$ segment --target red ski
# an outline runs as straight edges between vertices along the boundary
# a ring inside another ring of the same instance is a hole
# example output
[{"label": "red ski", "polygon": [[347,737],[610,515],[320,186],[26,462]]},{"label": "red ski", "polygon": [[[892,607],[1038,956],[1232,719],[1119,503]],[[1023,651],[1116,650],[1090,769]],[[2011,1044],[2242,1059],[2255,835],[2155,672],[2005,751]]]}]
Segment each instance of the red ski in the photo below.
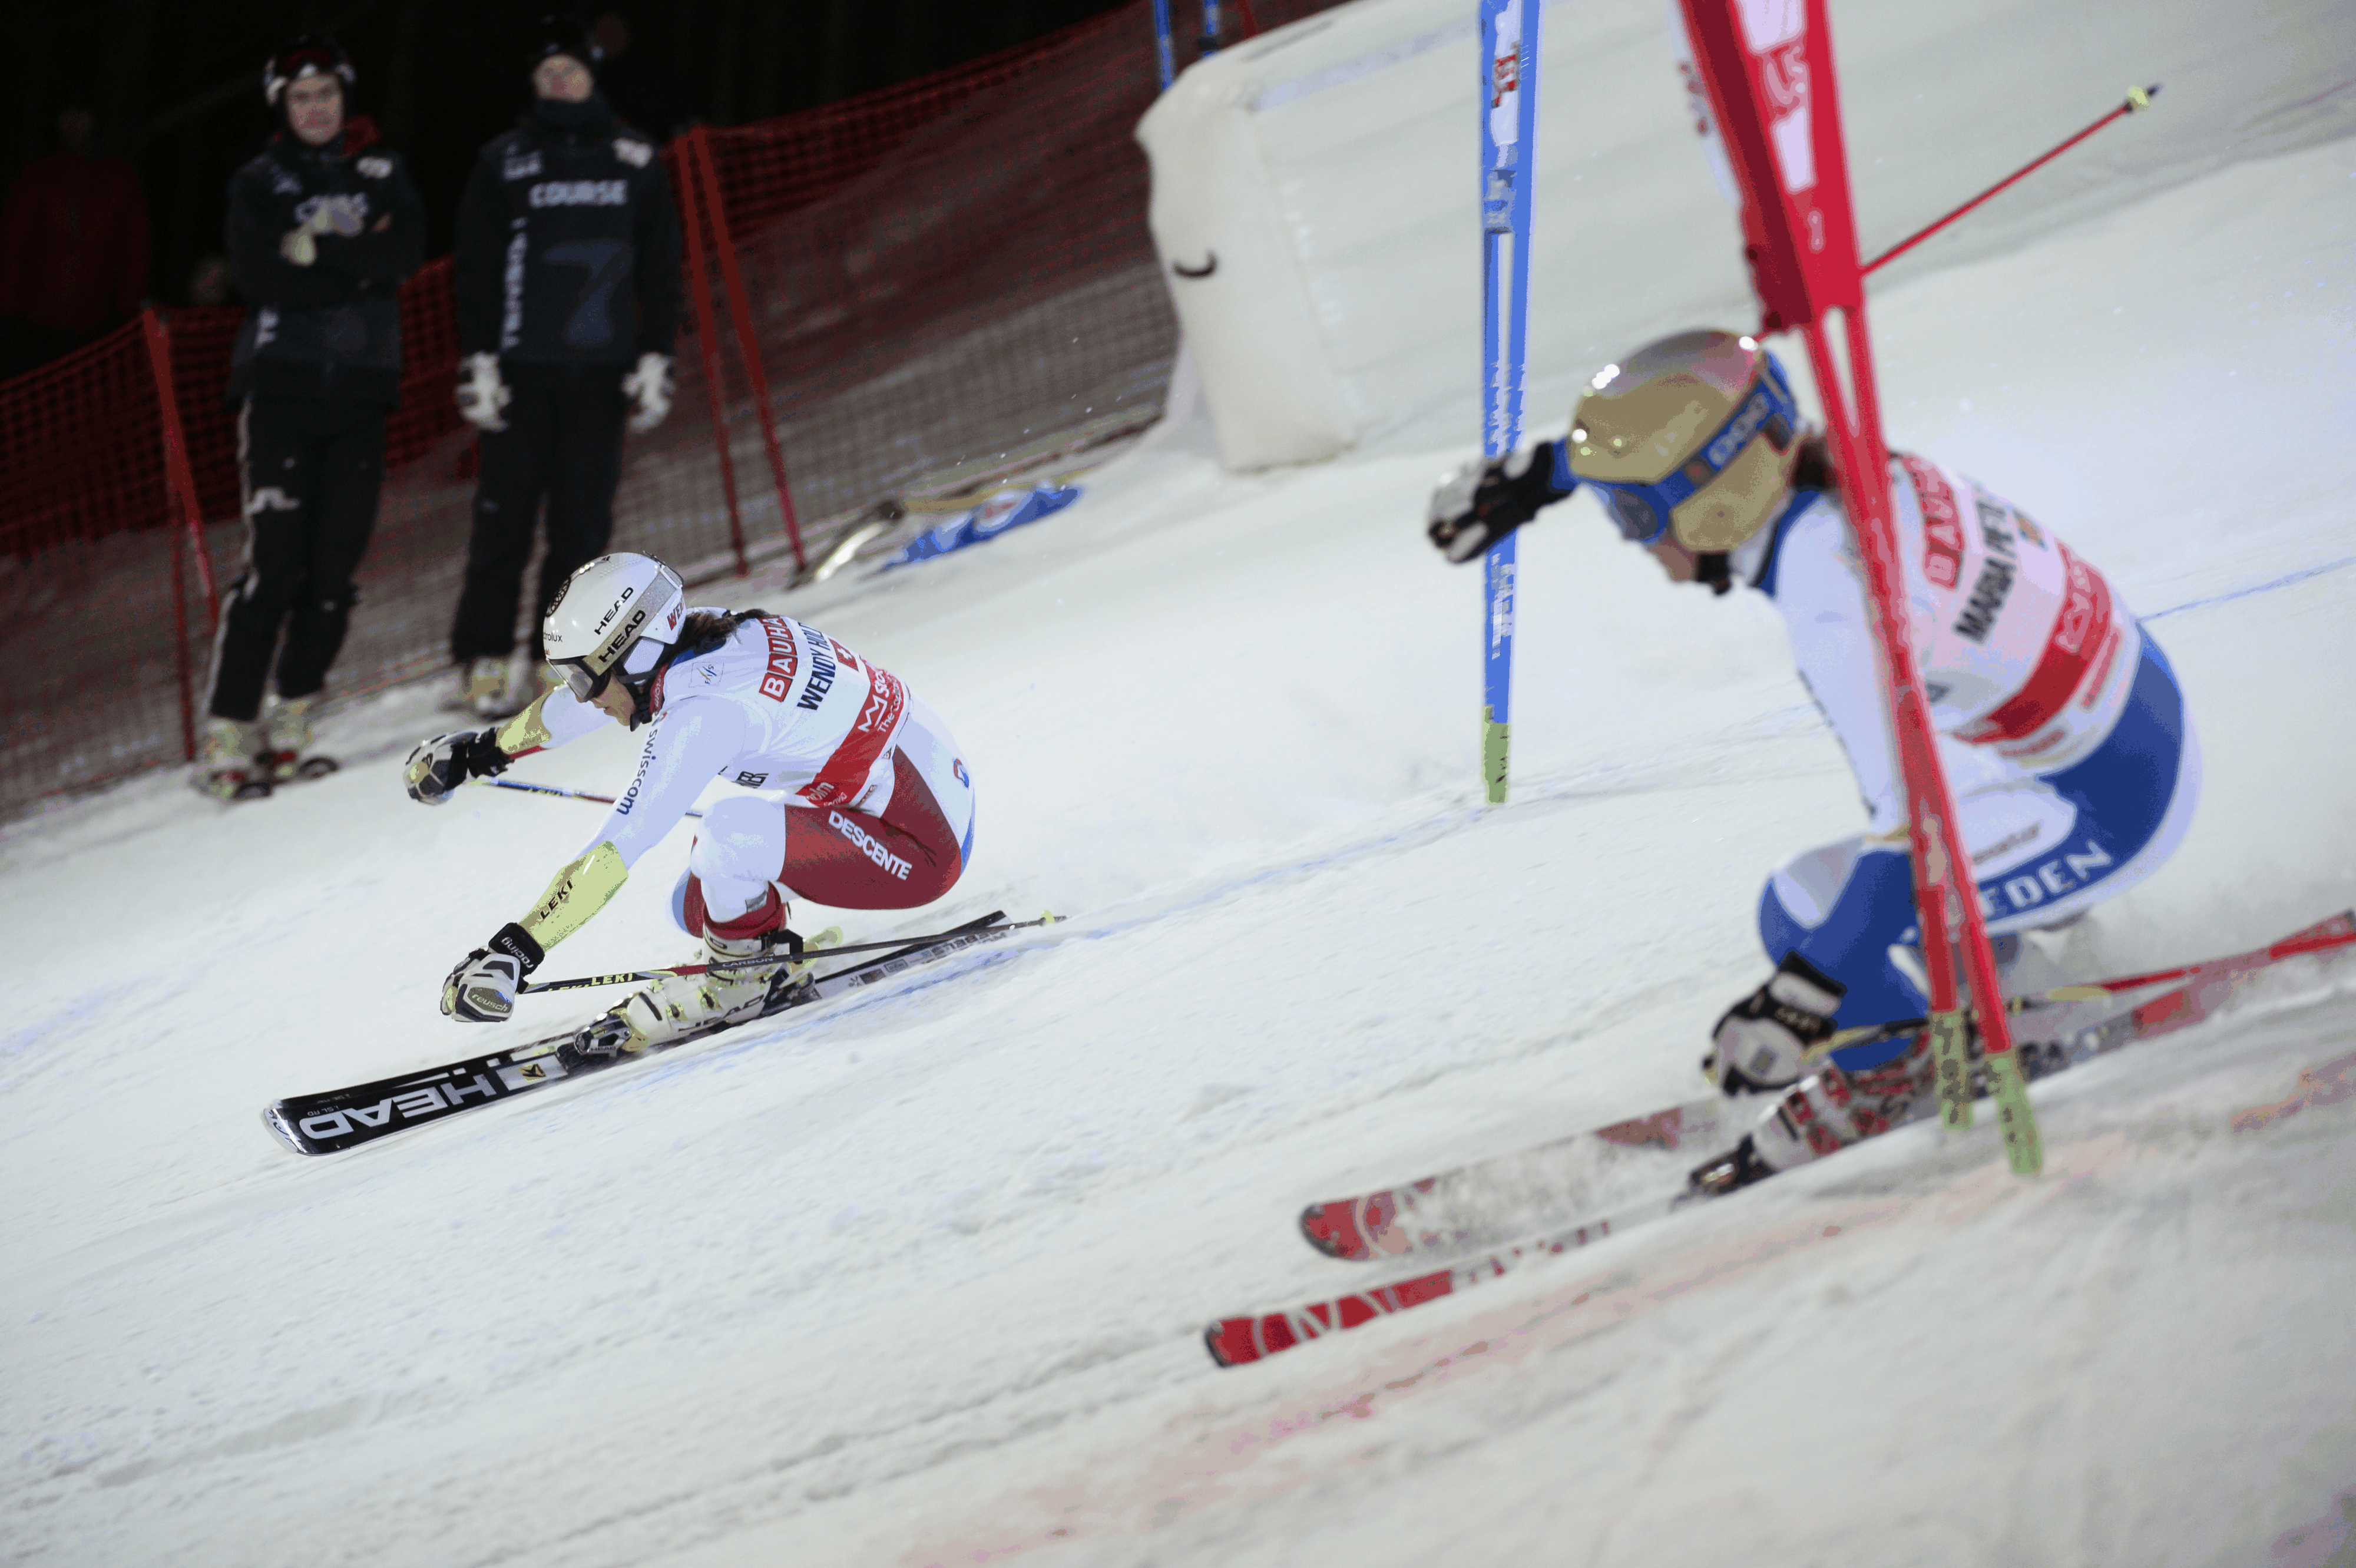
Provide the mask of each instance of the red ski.
[{"label": "red ski", "polygon": [[[1705,1200],[1684,1186],[1683,1176],[1705,1144],[1723,1145],[1744,1125],[1741,1102],[1721,1099],[1694,1102],[1429,1177],[1403,1187],[1310,1207],[1301,1221],[1312,1244],[1336,1257],[1365,1259],[1476,1243],[1501,1221],[1483,1219],[1476,1199],[1550,1181],[1561,1191],[1580,1179],[1618,1195],[1629,1172],[1648,1168],[1655,1179],[1651,1197],[1625,1196],[1605,1217],[1500,1248],[1483,1256],[1379,1287],[1280,1312],[1217,1319],[1205,1332],[1213,1360],[1229,1368],[1451,1294],[1537,1259],[1560,1254],[1666,1215],[1683,1204]],[[2008,1010],[2029,1012],[2063,1003],[2096,1000],[2173,981],[2181,983],[2075,1034],[2067,1044],[2040,1047],[2040,1077],[2098,1055],[2189,1026],[2208,1018],[2250,976],[2284,960],[2356,945],[2356,912],[2343,912],[2267,947],[2190,965],[2015,998]],[[1659,1180],[1673,1170],[1676,1186],[1664,1192]]]}]

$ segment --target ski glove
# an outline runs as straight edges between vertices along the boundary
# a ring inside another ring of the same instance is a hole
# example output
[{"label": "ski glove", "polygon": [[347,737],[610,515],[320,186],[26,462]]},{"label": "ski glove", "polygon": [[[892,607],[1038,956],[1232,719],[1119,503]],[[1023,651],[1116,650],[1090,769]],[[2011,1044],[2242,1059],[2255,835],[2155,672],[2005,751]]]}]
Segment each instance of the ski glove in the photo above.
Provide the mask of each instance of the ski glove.
[{"label": "ski glove", "polygon": [[620,385],[635,409],[627,422],[630,432],[647,433],[661,424],[669,413],[674,392],[671,357],[650,351],[640,355],[634,371],[624,378]]},{"label": "ski glove", "polygon": [[511,402],[512,392],[504,385],[497,356],[487,351],[466,355],[460,363],[456,403],[463,419],[486,432],[502,432],[508,427],[499,413]]},{"label": "ski glove", "polygon": [[440,1010],[446,1015],[468,1022],[502,1023],[509,1020],[521,983],[544,961],[544,950],[520,925],[509,922],[492,938],[487,947],[475,949],[451,972],[443,987]]},{"label": "ski glove", "polygon": [[1847,990],[1795,951],[1786,955],[1770,981],[1723,1015],[1714,1029],[1712,1048],[1700,1064],[1705,1074],[1727,1094],[1783,1088],[1796,1081],[1809,1068],[1808,1051],[1834,1036],[1834,1016]]},{"label": "ski glove", "polygon": [[407,789],[412,800],[430,805],[445,804],[455,789],[472,778],[495,776],[505,771],[512,760],[496,745],[494,729],[477,732],[456,732],[441,735],[419,743],[407,757],[404,773]]},{"label": "ski glove", "polygon": [[1494,458],[1472,459],[1442,479],[1431,497],[1427,532],[1432,542],[1452,563],[1462,564],[1483,556],[1490,547],[1535,517],[1539,510],[1571,494],[1552,485],[1556,444],[1544,441],[1526,450]]},{"label": "ski glove", "polygon": [[[348,239],[360,234],[366,220],[359,199],[341,195],[318,199],[310,214],[298,226],[283,236],[280,244],[281,255],[294,265],[308,268],[317,260],[316,237],[333,233]],[[390,220],[390,214],[377,225],[380,231]]]}]

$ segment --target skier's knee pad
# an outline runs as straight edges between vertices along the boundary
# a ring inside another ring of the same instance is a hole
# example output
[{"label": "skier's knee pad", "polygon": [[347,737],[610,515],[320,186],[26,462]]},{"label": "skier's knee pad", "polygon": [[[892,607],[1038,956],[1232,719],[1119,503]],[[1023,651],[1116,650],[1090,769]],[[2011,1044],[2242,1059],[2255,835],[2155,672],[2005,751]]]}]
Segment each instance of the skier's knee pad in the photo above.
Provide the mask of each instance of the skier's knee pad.
[{"label": "skier's knee pad", "polygon": [[779,876],[787,850],[784,808],[774,800],[739,796],[721,800],[707,810],[690,856],[690,868],[708,883],[725,881],[766,883]]},{"label": "skier's knee pad", "polygon": [[708,809],[690,854],[689,869],[673,889],[671,907],[674,921],[690,935],[703,936],[710,927],[737,923],[775,903],[776,897],[771,886],[783,868],[786,836],[784,808],[775,801],[754,797],[732,797]]}]

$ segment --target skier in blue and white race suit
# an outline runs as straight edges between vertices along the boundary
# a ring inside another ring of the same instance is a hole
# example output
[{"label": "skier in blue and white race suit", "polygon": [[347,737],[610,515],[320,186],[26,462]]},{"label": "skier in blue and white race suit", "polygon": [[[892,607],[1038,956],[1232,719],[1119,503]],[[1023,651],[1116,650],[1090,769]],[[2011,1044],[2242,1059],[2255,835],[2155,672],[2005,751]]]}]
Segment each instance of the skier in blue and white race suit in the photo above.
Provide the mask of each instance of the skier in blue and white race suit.
[{"label": "skier in blue and white race suit", "polygon": [[[1750,338],[1700,331],[1661,339],[1596,377],[1576,411],[1569,440],[1466,467],[1433,497],[1431,536],[1455,560],[1471,560],[1541,508],[1582,485],[1596,490],[1625,538],[1646,546],[1675,581],[1757,587],[1781,612],[1799,672],[1847,752],[1868,811],[1866,831],[1792,856],[1770,875],[1759,906],[1759,935],[1777,973],[1719,1021],[1704,1069],[1727,1092],[1795,1086],[1749,1140],[1758,1165],[1782,1169],[1888,1125],[1928,1083],[1928,1053],[1920,1036],[1830,1053],[1838,1070],[1810,1074],[1806,1051],[1841,1028],[1919,1015],[1926,1009],[1901,769],[1881,690],[1868,575],[1821,441],[1806,435],[1781,366]],[[1991,937],[2062,925],[2147,879],[2180,844],[2199,794],[2200,757],[2191,723],[2169,660],[2096,568],[2013,504],[1928,457],[1897,453],[1889,469],[1910,632]]]}]

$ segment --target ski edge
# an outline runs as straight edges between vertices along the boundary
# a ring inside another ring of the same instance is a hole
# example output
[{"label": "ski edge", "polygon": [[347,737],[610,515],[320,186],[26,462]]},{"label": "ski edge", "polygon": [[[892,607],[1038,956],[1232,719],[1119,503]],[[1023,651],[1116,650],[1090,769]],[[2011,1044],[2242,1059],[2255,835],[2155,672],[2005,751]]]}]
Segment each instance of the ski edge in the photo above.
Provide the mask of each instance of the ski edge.
[{"label": "ski edge", "polygon": [[[2169,988],[2134,1004],[2123,1003],[2117,1015],[2083,1029],[2094,1036],[2094,1055],[2200,1022],[2211,1008],[2186,1016],[2194,988],[2222,979],[2237,979],[2297,957],[2315,956],[2356,944],[2356,909],[2326,918],[2276,942],[2173,969],[2058,988],[2016,1000],[2016,1011],[2033,1015],[2041,1008],[2081,1001],[2122,998],[2122,993],[2165,984]],[[1344,1262],[1367,1262],[1410,1255],[1423,1247],[1417,1242],[1398,1252],[1377,1252],[1368,1233],[1368,1218],[1387,1205],[1395,1213],[1403,1196],[1430,1195],[1440,1186],[1476,1176],[1500,1163],[1568,1148],[1588,1138],[1656,1141],[1672,1149],[1678,1145],[1677,1126],[1702,1107],[1739,1101],[1701,1097],[1655,1112],[1463,1164],[1395,1186],[1307,1204],[1296,1219],[1304,1240],[1321,1254]],[[1873,1037],[1921,1029],[1926,1020],[1912,1019],[1843,1031],[1832,1048],[1871,1043]],[[1951,1123],[1967,1129],[1972,1120],[1967,1108]],[[2000,1117],[2008,1102],[1997,1101]]]},{"label": "ski edge", "polygon": [[[556,1056],[561,1047],[576,1036],[578,1030],[543,1037],[510,1050],[493,1052],[344,1088],[289,1096],[263,1105],[262,1120],[275,1140],[300,1155],[316,1156],[344,1152],[557,1082],[584,1077],[639,1058],[589,1058],[568,1064]],[[751,1024],[879,983],[908,970],[1024,929],[1061,923],[1059,916],[1011,923],[996,909],[928,940],[897,949],[813,979]],[[708,1039],[735,1026],[723,1025],[647,1054],[652,1055]],[[308,1130],[335,1119],[341,1126]]]},{"label": "ski edge", "polygon": [[[1622,1209],[1616,1216],[1581,1223],[1400,1281],[1293,1308],[1215,1319],[1205,1329],[1205,1345],[1216,1366],[1233,1368],[1396,1314],[1503,1274],[1541,1257],[1551,1257],[1638,1227],[1708,1197],[1689,1187]],[[2085,1031],[2093,1038],[2089,1058],[2167,1036],[2207,1020],[2248,980],[2284,961],[2356,946],[2356,909],[2340,912],[2269,946],[2188,966],[2181,983]],[[2021,1158],[2008,1142],[2008,1157],[2017,1171]],[[2009,1055],[2001,1060],[2019,1070]],[[2072,1055],[2064,1067],[2084,1058]]]}]

